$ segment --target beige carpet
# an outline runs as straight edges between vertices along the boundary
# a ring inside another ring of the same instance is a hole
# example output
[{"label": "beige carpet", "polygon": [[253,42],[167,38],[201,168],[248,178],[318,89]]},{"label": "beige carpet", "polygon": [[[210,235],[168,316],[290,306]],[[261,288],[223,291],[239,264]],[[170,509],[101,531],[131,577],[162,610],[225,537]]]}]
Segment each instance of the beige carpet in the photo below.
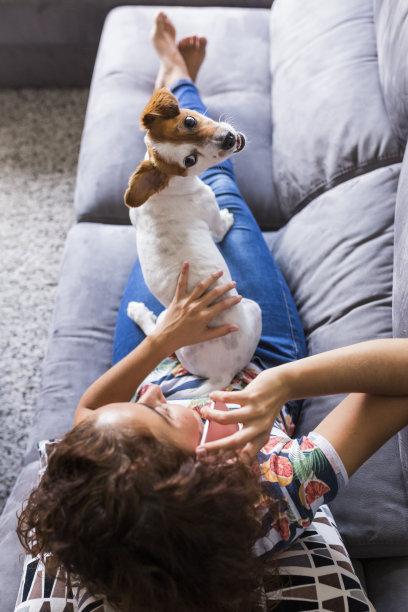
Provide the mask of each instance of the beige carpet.
[{"label": "beige carpet", "polygon": [[44,355],[63,248],[67,232],[73,221],[73,199],[76,169],[80,140],[88,94],[88,90],[22,90],[18,91],[0,91],[0,511],[19,472],[39,386],[42,360]]}]

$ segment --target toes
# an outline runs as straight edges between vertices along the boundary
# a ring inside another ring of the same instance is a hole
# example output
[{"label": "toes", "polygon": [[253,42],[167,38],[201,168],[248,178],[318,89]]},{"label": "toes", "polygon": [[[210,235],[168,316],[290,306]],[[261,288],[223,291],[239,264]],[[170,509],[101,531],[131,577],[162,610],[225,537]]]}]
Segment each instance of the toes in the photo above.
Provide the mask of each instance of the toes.
[{"label": "toes", "polygon": [[194,50],[199,50],[204,49],[207,43],[207,39],[205,37],[201,37],[197,35],[191,35],[180,40],[178,44],[179,49],[187,51],[191,49]]},{"label": "toes", "polygon": [[163,25],[163,24],[165,20],[165,15],[163,12],[159,12],[156,16],[155,21],[156,25],[159,26]]}]

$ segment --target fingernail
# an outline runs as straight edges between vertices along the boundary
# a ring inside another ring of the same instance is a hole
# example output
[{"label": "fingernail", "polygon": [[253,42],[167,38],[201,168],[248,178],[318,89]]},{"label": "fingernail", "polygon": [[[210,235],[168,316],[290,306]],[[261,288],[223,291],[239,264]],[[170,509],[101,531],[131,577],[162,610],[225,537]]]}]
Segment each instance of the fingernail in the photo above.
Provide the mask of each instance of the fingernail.
[{"label": "fingernail", "polygon": [[231,326],[230,325],[229,330],[231,332],[235,332],[239,330],[238,326],[233,326],[235,325]]}]

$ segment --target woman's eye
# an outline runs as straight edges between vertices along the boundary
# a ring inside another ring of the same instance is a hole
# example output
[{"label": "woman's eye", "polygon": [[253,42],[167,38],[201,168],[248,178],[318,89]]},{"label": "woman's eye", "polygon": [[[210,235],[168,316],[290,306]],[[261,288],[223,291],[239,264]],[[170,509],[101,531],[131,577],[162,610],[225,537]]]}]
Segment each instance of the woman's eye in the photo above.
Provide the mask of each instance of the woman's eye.
[{"label": "woman's eye", "polygon": [[170,410],[167,404],[162,404],[160,407],[161,412],[165,415],[171,419],[172,417],[171,411]]},{"label": "woman's eye", "polygon": [[197,155],[195,154],[191,154],[184,159],[184,163],[187,168],[195,165],[197,161]]},{"label": "woman's eye", "polygon": [[197,121],[194,117],[190,116],[187,116],[184,120],[184,126],[190,129],[196,127]]}]

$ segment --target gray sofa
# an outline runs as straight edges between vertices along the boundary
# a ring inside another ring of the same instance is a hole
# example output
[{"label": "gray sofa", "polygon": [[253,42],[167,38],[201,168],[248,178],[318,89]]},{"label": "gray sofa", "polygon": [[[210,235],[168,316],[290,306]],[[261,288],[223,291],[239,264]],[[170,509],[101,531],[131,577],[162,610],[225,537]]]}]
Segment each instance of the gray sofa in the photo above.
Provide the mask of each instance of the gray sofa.
[{"label": "gray sofa", "polygon": [[[335,3],[324,0],[275,0],[272,9],[238,8],[168,8],[181,36],[198,30],[209,37],[208,55],[197,82],[212,115],[225,115],[248,136],[248,145],[234,161],[238,181],[290,286],[299,309],[311,354],[367,339],[408,335],[408,220],[408,160],[403,158],[408,131],[408,70],[405,64],[408,50],[408,0],[345,0]],[[122,200],[128,177],[144,154],[143,135],[138,126],[139,114],[152,93],[157,60],[148,38],[156,7],[123,7],[112,10],[106,21],[96,61],[82,141],[75,198],[76,224],[68,235],[35,420],[22,471],[0,519],[0,611],[11,612],[17,593],[22,557],[15,533],[15,513],[34,481],[38,467],[36,446],[39,439],[57,437],[71,427],[75,406],[84,389],[110,365],[116,313],[126,281],[137,254],[135,235]],[[378,612],[405,612],[408,608],[408,431],[394,437],[354,475],[347,489],[331,506],[349,551]],[[306,401],[297,432],[308,432],[341,398],[333,397]]]}]

